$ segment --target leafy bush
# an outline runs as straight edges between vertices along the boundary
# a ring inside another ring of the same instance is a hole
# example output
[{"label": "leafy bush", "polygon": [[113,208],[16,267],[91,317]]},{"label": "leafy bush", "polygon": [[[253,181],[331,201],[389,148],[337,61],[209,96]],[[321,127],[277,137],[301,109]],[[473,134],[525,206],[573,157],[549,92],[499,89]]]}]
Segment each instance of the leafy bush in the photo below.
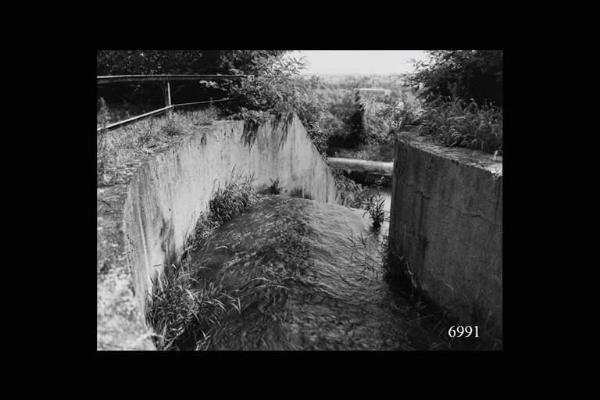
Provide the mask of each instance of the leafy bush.
[{"label": "leafy bush", "polygon": [[423,110],[421,104],[415,99],[409,99],[409,96],[405,93],[402,94],[398,100],[389,102],[379,109],[376,115],[383,120],[386,121],[390,128],[390,133],[398,132],[406,129],[410,129],[420,123],[420,116]]},{"label": "leafy bush", "polygon": [[[100,50],[97,54],[97,75],[141,74],[254,74],[259,73],[263,65],[263,61],[283,55],[286,51],[278,50]],[[151,82],[135,82],[111,84],[98,86],[98,93],[105,98],[111,107],[118,104],[132,116],[164,106],[164,95],[162,85]],[[182,103],[222,98],[227,96],[227,91],[218,86],[205,86],[190,82],[171,82],[171,95],[174,103]]]},{"label": "leafy bush", "polygon": [[317,77],[307,78],[298,75],[303,65],[298,59],[278,57],[280,58],[266,58],[256,61],[262,66],[256,75],[246,77],[236,82],[225,82],[220,86],[228,91],[228,95],[232,100],[225,105],[226,111],[232,119],[252,120],[263,123],[266,115],[271,114],[285,116],[296,113],[305,127],[311,139],[319,151],[324,154],[326,149],[326,137],[320,126],[320,122],[326,112],[322,99],[316,94],[316,88],[320,85]]},{"label": "leafy bush", "polygon": [[462,147],[474,149],[489,153],[502,153],[502,139],[503,133],[502,126],[503,122],[502,115],[502,109],[491,105],[480,106],[474,101],[468,102],[458,99],[450,101],[439,100],[426,106],[422,115],[419,130],[420,134],[432,136],[439,144],[450,147]]},{"label": "leafy bush", "polygon": [[419,84],[424,87],[420,96],[427,102],[434,102],[440,97],[448,98],[457,97],[464,99],[474,99],[478,104],[492,103],[502,108],[503,60],[503,50],[435,50],[428,52],[431,56],[431,62],[417,62],[417,72],[408,79],[413,84]]}]

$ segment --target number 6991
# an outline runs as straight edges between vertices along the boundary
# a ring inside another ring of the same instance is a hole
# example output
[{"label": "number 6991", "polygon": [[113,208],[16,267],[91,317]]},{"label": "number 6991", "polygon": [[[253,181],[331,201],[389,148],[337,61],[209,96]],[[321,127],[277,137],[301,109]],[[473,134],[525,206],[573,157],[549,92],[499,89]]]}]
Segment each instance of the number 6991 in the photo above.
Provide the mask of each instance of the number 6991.
[{"label": "number 6991", "polygon": [[479,338],[478,330],[478,326],[463,326],[460,325],[456,326],[451,326],[448,331],[448,334],[450,338],[458,337],[456,338],[465,337],[467,338],[474,334],[474,338]]}]

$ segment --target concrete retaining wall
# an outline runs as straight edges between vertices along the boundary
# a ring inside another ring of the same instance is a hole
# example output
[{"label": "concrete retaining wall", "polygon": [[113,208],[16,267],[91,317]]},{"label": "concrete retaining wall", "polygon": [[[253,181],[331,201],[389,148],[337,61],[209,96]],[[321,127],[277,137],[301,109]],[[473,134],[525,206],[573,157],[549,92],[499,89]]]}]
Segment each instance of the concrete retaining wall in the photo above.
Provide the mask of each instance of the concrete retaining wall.
[{"label": "concrete retaining wall", "polygon": [[[149,331],[145,325],[133,330],[131,325],[145,324],[143,320],[146,293],[151,290],[151,277],[181,256],[186,238],[191,234],[200,215],[208,210],[208,202],[217,188],[224,185],[234,174],[254,175],[256,188],[271,184],[272,180],[278,179],[284,192],[300,188],[315,200],[325,202],[336,202],[335,182],[330,170],[312,143],[298,118],[294,117],[287,121],[270,121],[254,130],[242,121],[220,121],[202,129],[176,146],[148,160],[138,169],[128,185],[127,196],[123,204],[122,221],[123,261],[128,267],[119,279],[126,282],[136,296],[103,296],[112,304],[98,304],[98,347],[103,349],[122,348],[124,343],[133,348],[153,348],[149,339],[134,340],[128,336]],[[119,318],[120,310],[138,314],[129,318]],[[99,291],[111,292],[111,287],[99,287]],[[115,311],[101,313],[101,307]],[[131,303],[134,297],[136,302],[135,307]]]},{"label": "concrete retaining wall", "polygon": [[392,188],[392,198],[389,237],[391,248],[404,257],[418,284],[432,300],[451,311],[463,321],[483,323],[487,319],[490,329],[502,327],[502,162],[484,153],[463,149],[449,149],[426,142],[423,138],[410,134],[402,134],[396,146]]}]

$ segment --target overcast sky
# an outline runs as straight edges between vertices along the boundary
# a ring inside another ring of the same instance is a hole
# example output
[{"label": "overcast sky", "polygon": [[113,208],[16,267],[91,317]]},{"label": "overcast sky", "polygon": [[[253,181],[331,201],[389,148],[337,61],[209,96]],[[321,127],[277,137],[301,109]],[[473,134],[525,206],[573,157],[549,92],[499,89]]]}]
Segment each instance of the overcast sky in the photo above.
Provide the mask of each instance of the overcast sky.
[{"label": "overcast sky", "polygon": [[305,57],[306,67],[302,73],[305,74],[390,74],[406,73],[414,71],[413,60],[424,60],[427,56],[424,50],[362,50],[358,51],[338,50],[304,50],[300,51],[295,51],[289,55],[297,57]]}]

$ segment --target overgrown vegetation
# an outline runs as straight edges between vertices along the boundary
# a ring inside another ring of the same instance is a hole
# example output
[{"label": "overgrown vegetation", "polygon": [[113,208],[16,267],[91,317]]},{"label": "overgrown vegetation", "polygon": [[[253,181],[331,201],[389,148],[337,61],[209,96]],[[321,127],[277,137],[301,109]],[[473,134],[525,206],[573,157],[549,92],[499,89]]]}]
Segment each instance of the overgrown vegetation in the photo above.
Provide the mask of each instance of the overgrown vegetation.
[{"label": "overgrown vegetation", "polygon": [[255,63],[260,65],[259,73],[244,78],[234,82],[228,81],[221,84],[232,100],[224,106],[232,119],[256,120],[263,123],[266,115],[287,116],[295,112],[307,130],[309,136],[319,151],[324,154],[326,150],[326,139],[320,125],[324,112],[324,103],[315,90],[320,82],[317,77],[307,78],[299,74],[303,66],[302,61],[294,58],[285,58],[280,55],[275,57],[258,58]]},{"label": "overgrown vegetation", "polygon": [[415,98],[411,88],[398,82],[389,83],[383,80],[384,87],[372,88],[358,86],[347,92],[341,100],[329,105],[329,114],[326,127],[330,127],[328,134],[328,156],[334,156],[383,161],[393,161],[393,154],[394,135],[400,127],[399,122],[406,124],[407,120],[399,115],[398,110],[414,107]]},{"label": "overgrown vegetation", "polygon": [[229,221],[235,216],[240,214],[249,207],[256,198],[252,184],[254,176],[244,177],[241,175],[234,176],[236,177],[231,180],[222,188],[218,188],[209,202],[209,209],[208,220],[215,226],[219,226]]},{"label": "overgrown vegetation", "polygon": [[422,134],[433,137],[437,142],[445,146],[470,148],[493,154],[502,154],[503,144],[503,123],[502,110],[492,105],[486,104],[480,106],[474,101],[469,102],[456,98],[449,101],[438,101],[426,106],[421,118],[421,124],[418,131]]},{"label": "overgrown vegetation", "polygon": [[430,137],[436,142],[446,147],[462,147],[482,151],[487,153],[501,155],[503,148],[503,114],[502,109],[492,104],[486,103],[480,105],[474,101],[466,101],[457,97],[445,98],[438,97],[437,99],[427,102],[417,109],[409,107],[402,109],[395,109],[390,107],[381,112],[386,115],[394,121],[393,132],[412,131]]},{"label": "overgrown vegetation", "polygon": [[356,182],[352,179],[348,177],[341,171],[334,171],[334,176],[340,204],[348,207],[365,209],[365,213],[370,215],[372,223],[373,230],[377,232],[381,227],[382,223],[386,220],[386,214],[384,206],[385,202],[380,193],[381,184],[376,183],[371,186],[364,186]]},{"label": "overgrown vegetation", "polygon": [[[203,110],[189,111],[175,111],[171,115],[145,119],[108,131],[101,128],[97,133],[97,184],[102,187],[126,182],[131,173],[131,165],[147,155],[161,151],[171,145],[174,140],[194,132],[198,126],[205,125],[218,118],[218,111],[214,108],[208,108]],[[105,127],[110,121],[110,110],[104,101],[100,98],[97,116],[97,124],[99,128]]]},{"label": "overgrown vegetation", "polygon": [[[97,54],[97,75],[195,74],[260,74],[264,64],[261,60],[277,58],[286,52],[281,50],[100,50]],[[164,106],[164,96],[162,83],[145,83],[135,82],[104,85],[98,87],[98,94],[106,99],[111,107],[117,104],[122,108],[130,109],[132,115],[138,115],[144,112]],[[189,82],[171,82],[171,95],[174,103],[182,103],[222,98],[227,96],[227,91],[217,85],[201,85]]]},{"label": "overgrown vegetation", "polygon": [[177,266],[173,265],[170,270],[166,270],[159,278],[155,277],[153,281],[153,288],[146,318],[156,333],[154,341],[158,350],[202,350],[209,339],[211,330],[228,312],[240,312],[240,300],[224,291],[212,282],[194,279],[194,273],[186,266]]},{"label": "overgrown vegetation", "polygon": [[257,196],[252,186],[253,177],[232,173],[232,177],[223,188],[217,190],[209,202],[209,213],[199,219],[193,235],[189,237],[185,247],[185,251],[180,261],[166,268],[159,278],[154,276],[153,289],[147,301],[147,320],[156,333],[154,340],[158,350],[201,350],[206,349],[214,329],[229,312],[241,313],[241,300],[237,293],[225,290],[219,285],[201,276],[201,269],[191,269],[188,255],[195,249],[202,245],[212,231],[248,209],[256,201]]},{"label": "overgrown vegetation", "polygon": [[479,104],[492,103],[502,108],[503,82],[503,50],[433,50],[428,52],[430,56],[430,61],[416,63],[417,71],[409,77],[409,83],[422,86],[420,96],[426,103],[435,102],[441,97],[445,99],[456,98],[467,100],[472,100]]},{"label": "overgrown vegetation", "polygon": [[[490,152],[501,151],[502,109],[502,51],[488,50],[430,50],[431,61],[417,63],[417,72],[407,77],[401,75],[381,76],[307,77],[299,75],[303,65],[303,61],[289,57],[283,50],[224,50],[218,51],[190,50],[174,51],[136,50],[132,51],[99,51],[98,56],[98,74],[146,74],[155,73],[237,74],[248,75],[240,79],[212,82],[201,82],[200,86],[177,82],[172,85],[172,97],[178,102],[205,100],[229,97],[230,101],[220,104],[222,117],[241,119],[262,123],[271,115],[285,115],[295,112],[306,128],[311,139],[321,153],[332,155],[345,149],[349,156],[390,161],[394,157],[388,150],[396,133],[422,124],[422,133],[437,139],[442,145],[466,147]],[[109,104],[119,104],[125,111],[114,115],[110,122],[153,109],[147,102],[162,106],[163,96],[161,85],[143,84],[103,85],[99,93],[109,99]],[[369,97],[356,91],[361,88],[376,88],[385,90],[385,95]],[[423,103],[423,110],[415,97],[414,89],[419,86],[418,97]]]},{"label": "overgrown vegetation", "polygon": [[417,72],[409,78],[410,82],[423,86],[419,96],[424,102],[424,110],[419,117],[421,134],[430,136],[444,146],[470,148],[494,154],[502,154],[503,131],[502,127],[503,117],[502,107],[503,83],[503,54],[501,50],[440,50],[430,51],[431,59],[428,63],[417,63]]}]

